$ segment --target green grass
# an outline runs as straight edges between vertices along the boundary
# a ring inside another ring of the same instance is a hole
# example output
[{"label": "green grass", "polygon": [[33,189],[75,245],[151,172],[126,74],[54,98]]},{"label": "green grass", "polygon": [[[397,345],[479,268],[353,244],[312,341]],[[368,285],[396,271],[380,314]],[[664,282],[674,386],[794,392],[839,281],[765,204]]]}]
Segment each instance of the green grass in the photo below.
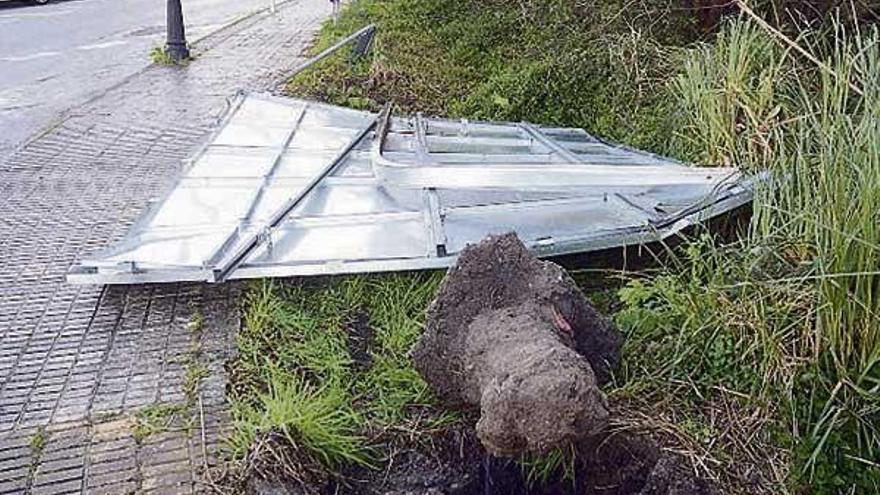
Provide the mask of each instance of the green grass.
[{"label": "green grass", "polygon": [[544,455],[525,454],[517,461],[524,474],[527,483],[533,487],[551,482],[555,476],[573,484],[575,480],[576,454],[573,446],[567,449],[555,449]]},{"label": "green grass", "polygon": [[[350,465],[374,466],[385,458],[383,446],[395,432],[426,433],[439,426],[455,421],[455,417],[434,407],[424,382],[411,366],[407,353],[421,333],[424,311],[440,280],[436,274],[346,277],[308,285],[268,281],[255,283],[249,288],[245,303],[244,326],[238,337],[239,356],[232,365],[233,383],[231,398],[235,428],[228,444],[233,458],[242,459],[260,442],[269,437],[282,439],[286,445],[302,450],[331,473]],[[365,369],[355,365],[349,350],[348,335],[354,316],[361,311],[369,315],[369,327],[374,334],[370,349],[371,364]]]},{"label": "green grass", "polygon": [[178,61],[173,60],[167,53],[164,46],[154,46],[149,52],[148,56],[153,64],[168,66],[183,66],[188,65],[190,61],[194,58],[192,55],[188,58]]},{"label": "green grass", "polygon": [[136,412],[132,434],[135,441],[141,442],[149,436],[170,431],[187,430],[191,427],[191,423],[194,419],[187,404],[162,403],[145,407]]},{"label": "green grass", "polygon": [[357,414],[350,406],[344,391],[338,384],[330,383],[320,387],[313,385],[299,375],[276,372],[268,381],[268,392],[259,394],[253,405],[234,404],[233,408],[235,434],[231,440],[234,453],[239,456],[244,456],[261,434],[277,433],[289,446],[303,448],[325,466],[331,469],[347,465],[369,465],[372,459],[369,450],[364,444],[366,440],[355,432],[360,421]]},{"label": "green grass", "polygon": [[50,435],[45,426],[38,426],[36,430],[30,438],[29,445],[31,452],[31,458],[28,467],[28,486],[32,485],[36,472],[40,464],[47,443]]},{"label": "green grass", "polygon": [[752,170],[763,167],[772,151],[771,135],[781,119],[781,115],[793,69],[789,55],[762,31],[747,23],[733,23],[719,33],[713,43],[699,46],[685,60],[680,74],[671,81],[673,92],[678,101],[674,135],[671,149],[678,155],[700,164],[735,165]]},{"label": "green grass", "polygon": [[290,93],[352,107],[376,109],[392,99],[404,111],[473,119],[509,120],[585,127],[598,135],[662,152],[670,139],[667,107],[669,100],[664,81],[675,72],[680,51],[695,35],[690,16],[662,1],[582,3],[563,0],[524,1],[515,6],[502,1],[384,0],[358,0],[345,8],[337,24],[324,24],[315,49],[322,49],[370,22],[378,25],[373,51],[365,59],[352,64],[347,53],[340,53],[297,77],[287,86]]},{"label": "green grass", "polygon": [[188,404],[194,404],[197,399],[200,385],[202,381],[209,376],[209,370],[206,364],[198,360],[196,356],[187,361],[182,388]]},{"label": "green grass", "polygon": [[[873,28],[862,37],[838,33],[838,42],[826,48],[828,63],[840,77],[835,78],[823,73],[800,79],[794,99],[798,118],[776,132],[777,149],[772,159],[782,187],[761,197],[755,223],[755,238],[777,244],[782,240],[791,247],[788,254],[806,273],[794,275],[808,280],[814,302],[811,333],[816,373],[816,387],[800,399],[807,429],[798,433],[809,439],[805,466],[812,479],[823,471],[834,470],[834,478],[851,476],[856,486],[880,492],[880,430],[880,271],[880,227],[876,217],[880,201],[880,78],[880,34]],[[847,82],[861,88],[865,96],[854,95]]]},{"label": "green grass", "polygon": [[45,447],[46,443],[48,439],[48,433],[46,430],[45,426],[39,426],[36,431],[31,437],[29,444],[31,450],[35,458],[39,458],[43,451]]}]

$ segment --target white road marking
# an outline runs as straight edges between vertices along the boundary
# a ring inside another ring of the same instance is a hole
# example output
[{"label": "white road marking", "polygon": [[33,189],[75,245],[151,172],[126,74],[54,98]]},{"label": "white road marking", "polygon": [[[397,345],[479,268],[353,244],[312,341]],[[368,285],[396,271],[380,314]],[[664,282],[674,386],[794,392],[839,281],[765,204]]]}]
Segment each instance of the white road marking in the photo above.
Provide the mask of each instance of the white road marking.
[{"label": "white road marking", "polygon": [[[17,56],[0,57],[0,62],[20,62],[29,61],[42,58],[58,56],[62,54],[62,52],[56,51],[45,51],[27,55]],[[105,42],[78,46],[73,49],[77,50],[81,50],[85,51],[102,49],[127,44],[127,42],[122,40],[117,40]]]},{"label": "white road marking", "polygon": [[102,49],[127,44],[127,41],[121,40],[116,40],[100,43],[90,44],[86,45],[82,45],[75,48],[77,50],[91,50]]},{"label": "white road marking", "polygon": [[20,56],[2,57],[0,61],[9,62],[17,62],[28,61],[36,59],[57,56],[61,54],[61,52],[55,51],[48,51],[44,52],[38,52],[33,54]]}]

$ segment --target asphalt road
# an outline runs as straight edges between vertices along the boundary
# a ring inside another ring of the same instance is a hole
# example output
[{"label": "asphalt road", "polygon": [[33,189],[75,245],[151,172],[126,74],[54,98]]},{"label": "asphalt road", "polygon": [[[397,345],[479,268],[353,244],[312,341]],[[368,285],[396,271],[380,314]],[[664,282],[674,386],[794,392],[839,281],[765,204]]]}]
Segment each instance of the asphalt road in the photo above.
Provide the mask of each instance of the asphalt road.
[{"label": "asphalt road", "polygon": [[[165,0],[56,0],[47,5],[33,5],[23,2],[0,2],[0,164],[21,143],[53,122],[65,110],[138,71],[150,63],[148,54],[151,48],[163,44],[165,29]],[[269,0],[182,0],[189,42],[268,4]]]}]

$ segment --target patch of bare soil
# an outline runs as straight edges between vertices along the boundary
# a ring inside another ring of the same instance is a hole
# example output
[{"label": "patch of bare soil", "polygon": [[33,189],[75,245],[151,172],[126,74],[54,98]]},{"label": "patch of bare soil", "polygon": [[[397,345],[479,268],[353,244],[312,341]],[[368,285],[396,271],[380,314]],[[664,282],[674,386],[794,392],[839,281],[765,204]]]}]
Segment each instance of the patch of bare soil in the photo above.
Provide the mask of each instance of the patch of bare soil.
[{"label": "patch of bare soil", "polygon": [[713,495],[717,492],[705,482],[693,476],[676,457],[662,452],[648,439],[620,433],[603,435],[578,448],[572,476],[565,480],[562,471],[551,473],[546,483],[528,481],[521,466],[514,459],[490,457],[481,446],[471,426],[458,425],[437,434],[430,442],[398,446],[383,470],[357,470],[344,473],[345,482],[338,479],[306,486],[277,477],[269,480],[254,478],[247,484],[247,493],[258,495],[331,495],[340,494],[363,495]]},{"label": "patch of bare soil", "polygon": [[368,313],[364,310],[358,310],[352,316],[347,326],[347,348],[354,364],[355,369],[362,371],[369,369],[372,364],[372,356],[370,352],[374,338],[374,333],[370,326],[370,318]]}]

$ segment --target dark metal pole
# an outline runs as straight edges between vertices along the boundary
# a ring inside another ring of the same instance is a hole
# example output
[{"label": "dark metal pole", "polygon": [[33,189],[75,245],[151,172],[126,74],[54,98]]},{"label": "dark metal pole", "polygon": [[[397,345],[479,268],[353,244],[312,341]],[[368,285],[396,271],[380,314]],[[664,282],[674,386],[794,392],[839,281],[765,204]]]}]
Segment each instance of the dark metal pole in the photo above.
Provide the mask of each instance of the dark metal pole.
[{"label": "dark metal pole", "polygon": [[167,30],[166,53],[173,61],[177,62],[188,59],[190,56],[186,41],[182,9],[180,0],[167,0]]}]

